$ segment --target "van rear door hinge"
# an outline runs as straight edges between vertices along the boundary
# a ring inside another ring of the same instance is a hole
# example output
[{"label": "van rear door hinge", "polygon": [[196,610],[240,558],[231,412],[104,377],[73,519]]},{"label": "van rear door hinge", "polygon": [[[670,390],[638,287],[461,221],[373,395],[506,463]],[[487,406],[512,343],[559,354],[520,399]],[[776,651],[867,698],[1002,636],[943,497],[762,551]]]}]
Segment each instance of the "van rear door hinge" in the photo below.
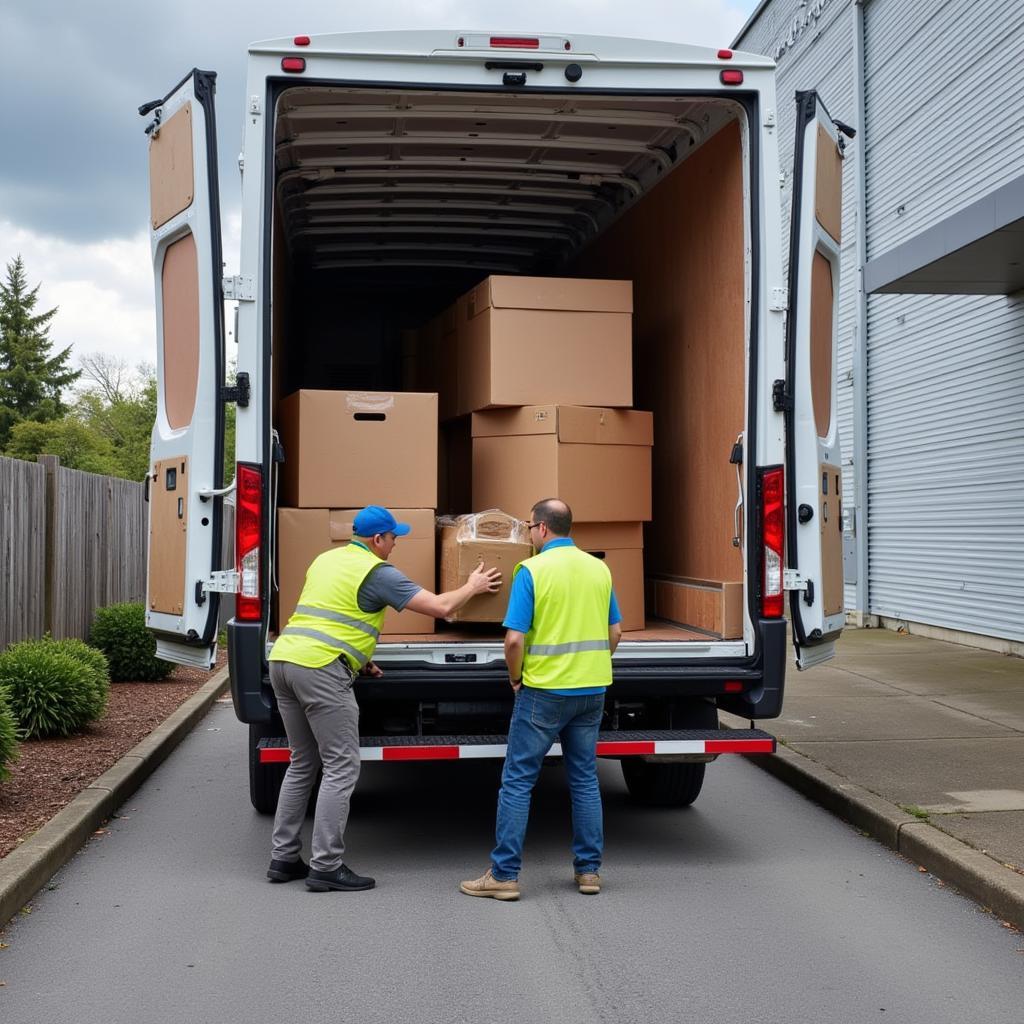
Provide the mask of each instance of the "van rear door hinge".
[{"label": "van rear door hinge", "polygon": [[238,593],[240,589],[240,573],[235,570],[213,571],[209,578],[200,581],[197,590],[201,588],[203,593]]},{"label": "van rear door hinge", "polygon": [[793,407],[793,401],[792,396],[787,387],[787,382],[783,379],[776,379],[773,383],[772,393],[773,409],[777,412],[783,412],[792,411]]},{"label": "van rear door hinge", "polygon": [[249,404],[251,393],[250,381],[248,372],[242,371],[237,374],[235,386],[221,386],[221,399],[225,402],[234,402],[239,408],[247,408]]},{"label": "van rear door hinge", "polygon": [[798,570],[790,569],[784,569],[783,576],[783,590],[788,591],[801,591],[804,595],[804,603],[809,606],[813,605],[815,589],[813,581],[802,575]]},{"label": "van rear door hinge", "polygon": [[255,301],[255,279],[251,276],[234,275],[222,278],[222,291],[224,300],[247,301]]},{"label": "van rear door hinge", "polygon": [[784,312],[788,310],[788,288],[784,287],[773,287],[770,292],[769,309],[772,311]]}]

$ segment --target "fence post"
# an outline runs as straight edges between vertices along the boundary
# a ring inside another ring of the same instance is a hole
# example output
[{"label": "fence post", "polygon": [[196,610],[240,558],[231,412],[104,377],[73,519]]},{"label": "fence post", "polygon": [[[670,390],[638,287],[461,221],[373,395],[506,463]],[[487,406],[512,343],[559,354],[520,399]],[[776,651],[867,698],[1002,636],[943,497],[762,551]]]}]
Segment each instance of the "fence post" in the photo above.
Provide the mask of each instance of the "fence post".
[{"label": "fence post", "polygon": [[55,634],[55,606],[57,563],[56,545],[58,533],[60,490],[59,476],[60,460],[58,456],[50,455],[38,455],[37,460],[45,468],[45,497],[44,564],[44,633]]}]

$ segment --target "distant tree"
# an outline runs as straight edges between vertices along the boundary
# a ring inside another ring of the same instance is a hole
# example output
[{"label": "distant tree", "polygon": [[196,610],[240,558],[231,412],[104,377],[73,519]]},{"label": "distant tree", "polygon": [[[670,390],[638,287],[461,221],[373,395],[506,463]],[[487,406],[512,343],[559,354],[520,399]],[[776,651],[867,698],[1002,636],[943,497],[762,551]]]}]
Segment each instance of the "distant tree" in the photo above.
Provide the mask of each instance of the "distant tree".
[{"label": "distant tree", "polygon": [[46,312],[34,313],[38,298],[39,285],[29,290],[23,260],[20,255],[6,265],[6,283],[0,283],[0,448],[5,448],[14,425],[23,421],[45,422],[59,419],[66,412],[62,392],[79,378],[80,372],[69,369],[70,348],[66,348],[55,355],[51,354],[52,343],[48,336],[51,321],[57,311],[56,307]]},{"label": "distant tree", "polygon": [[12,427],[4,454],[10,457],[35,461],[38,454],[58,455],[62,465],[69,468],[107,475],[118,475],[118,461],[111,445],[107,440],[73,417],[43,423],[30,420],[23,420]]}]

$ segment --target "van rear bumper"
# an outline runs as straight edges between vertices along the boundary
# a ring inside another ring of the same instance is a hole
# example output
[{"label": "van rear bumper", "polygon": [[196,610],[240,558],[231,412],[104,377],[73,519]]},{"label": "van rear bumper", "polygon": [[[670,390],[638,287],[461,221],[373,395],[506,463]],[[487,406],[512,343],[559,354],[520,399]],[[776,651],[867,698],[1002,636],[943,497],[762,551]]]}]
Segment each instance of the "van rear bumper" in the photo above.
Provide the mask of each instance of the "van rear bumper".
[{"label": "van rear bumper", "polygon": [[[784,620],[760,620],[761,641],[759,655],[753,664],[658,662],[617,666],[612,694],[618,701],[670,697],[701,697],[714,699],[720,708],[748,719],[776,718],[781,712],[784,686],[786,646],[786,624]],[[503,664],[451,666],[423,663],[389,667],[383,679],[359,678],[354,686],[358,697],[369,702],[407,701],[488,701],[512,699]],[[227,626],[232,699],[237,717],[247,723],[268,723],[276,716],[263,648],[263,629],[259,623],[244,623],[231,619]],[[737,683],[742,686],[741,692],[733,692]]]}]

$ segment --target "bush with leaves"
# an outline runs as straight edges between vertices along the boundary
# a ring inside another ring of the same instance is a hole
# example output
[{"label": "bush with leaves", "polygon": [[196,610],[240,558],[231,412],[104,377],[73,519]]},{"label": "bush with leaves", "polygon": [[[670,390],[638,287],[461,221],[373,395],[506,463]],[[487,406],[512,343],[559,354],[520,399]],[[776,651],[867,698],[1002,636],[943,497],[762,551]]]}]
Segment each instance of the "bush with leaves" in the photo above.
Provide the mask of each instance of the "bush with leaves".
[{"label": "bush with leaves", "polygon": [[155,657],[156,643],[154,636],[146,627],[144,606],[140,603],[121,603],[102,608],[96,614],[89,640],[90,644],[105,653],[110,667],[111,681],[156,681],[164,679],[173,670],[174,665]]},{"label": "bush with leaves", "polygon": [[93,720],[96,703],[94,670],[86,664],[60,649],[51,641],[28,640],[11,645],[0,657],[0,690],[5,692],[7,702],[22,737],[29,739],[69,735]]},{"label": "bush with leaves", "polygon": [[0,782],[8,778],[10,773],[7,766],[18,758],[17,727],[15,719],[7,704],[5,691],[0,690]]},{"label": "bush with leaves", "polygon": [[51,648],[66,654],[88,667],[93,677],[92,719],[99,719],[106,709],[110,686],[110,667],[107,659],[103,652],[79,639],[73,638],[58,640],[46,635],[42,642],[50,645]]}]

